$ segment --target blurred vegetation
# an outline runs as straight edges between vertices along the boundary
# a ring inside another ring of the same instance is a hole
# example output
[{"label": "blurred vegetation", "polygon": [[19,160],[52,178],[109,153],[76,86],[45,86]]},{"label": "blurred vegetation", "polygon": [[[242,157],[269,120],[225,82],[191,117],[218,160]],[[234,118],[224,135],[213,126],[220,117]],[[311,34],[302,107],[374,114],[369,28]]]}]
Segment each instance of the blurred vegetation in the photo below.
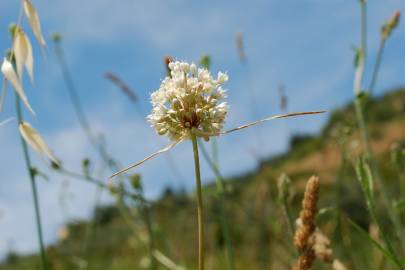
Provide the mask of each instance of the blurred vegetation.
[{"label": "blurred vegetation", "polygon": [[[287,201],[294,219],[298,216],[305,182],[313,173],[319,175],[321,180],[320,203],[317,224],[330,239],[334,254],[350,269],[394,269],[383,257],[380,252],[367,242],[350,224],[348,220],[353,220],[372,235],[373,229],[359,184],[356,178],[353,162],[361,151],[352,103],[330,113],[330,119],[318,135],[299,134],[292,136],[289,149],[286,153],[263,160],[256,169],[247,174],[226,178],[225,212],[228,217],[236,261],[236,269],[289,269],[296,257],[286,218],[277,200],[277,180],[282,173],[286,173],[291,180]],[[65,225],[59,233],[57,242],[47,248],[49,264],[53,270],[82,269],[102,270],[149,269],[150,261],[143,239],[147,238],[147,228],[141,221],[141,215],[135,215],[136,230],[128,226],[114,204],[96,207],[92,220],[75,221]],[[366,100],[365,114],[372,139],[372,145],[386,185],[399,211],[404,211],[404,204],[399,196],[398,183],[404,172],[405,118],[405,90],[401,87],[373,100]],[[187,269],[195,269],[196,247],[196,210],[194,194],[174,191],[168,187],[161,197],[149,205],[155,238],[155,246],[173,261]],[[204,186],[204,200],[206,211],[207,257],[206,261],[207,269],[226,269],[226,258],[223,235],[221,231],[219,201],[214,183]],[[39,269],[37,255],[21,256],[11,251],[0,266],[1,270]],[[378,210],[382,226],[391,226],[383,208]],[[317,262],[314,269],[330,269],[330,265]],[[169,269],[159,263],[158,269]],[[89,223],[94,228],[89,234]],[[378,240],[378,232],[373,235]],[[141,210],[133,208],[134,213]]]}]

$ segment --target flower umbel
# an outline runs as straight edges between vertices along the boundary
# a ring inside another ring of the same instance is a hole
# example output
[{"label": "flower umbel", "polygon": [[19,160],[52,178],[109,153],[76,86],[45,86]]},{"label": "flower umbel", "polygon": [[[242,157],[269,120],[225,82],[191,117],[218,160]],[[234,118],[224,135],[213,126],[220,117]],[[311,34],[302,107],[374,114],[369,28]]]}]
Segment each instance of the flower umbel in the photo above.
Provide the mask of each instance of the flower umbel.
[{"label": "flower umbel", "polygon": [[[226,74],[219,72],[215,80],[208,70],[203,68],[199,68],[194,64],[176,61],[169,63],[170,75],[165,78],[162,82],[159,89],[152,93],[151,100],[153,107],[152,113],[148,116],[148,120],[155,129],[159,135],[166,135],[173,141],[179,141],[191,138],[191,130],[197,130],[196,135],[203,134],[215,134],[220,132],[223,127],[227,113],[228,105],[223,100],[226,96],[226,92],[221,86],[229,79]],[[210,136],[204,135],[199,135],[208,140]]]},{"label": "flower umbel", "polygon": [[176,61],[168,64],[170,72],[162,82],[159,89],[152,93],[151,98],[153,109],[151,114],[147,118],[159,135],[167,135],[173,142],[173,143],[120,171],[113,174],[110,178],[114,177],[136,167],[154,157],[168,151],[184,140],[190,140],[194,137],[201,137],[208,141],[211,136],[220,136],[256,125],[268,121],[280,118],[323,113],[323,111],[298,112],[275,115],[259,120],[225,131],[222,130],[224,124],[228,109],[227,103],[223,101],[226,97],[226,92],[221,86],[229,79],[225,73],[219,72],[215,80],[206,68],[199,68],[194,64]]}]

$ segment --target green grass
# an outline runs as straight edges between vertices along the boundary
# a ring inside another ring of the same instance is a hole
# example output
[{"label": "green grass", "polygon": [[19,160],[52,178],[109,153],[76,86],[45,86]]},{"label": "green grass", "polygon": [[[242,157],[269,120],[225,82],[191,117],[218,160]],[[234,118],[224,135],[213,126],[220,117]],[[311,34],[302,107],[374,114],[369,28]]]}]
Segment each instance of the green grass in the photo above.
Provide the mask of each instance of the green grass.
[{"label": "green grass", "polygon": [[[294,169],[313,156],[320,155],[328,148],[336,144],[331,134],[335,127],[350,126],[354,115],[352,103],[343,108],[333,111],[329,121],[319,135],[303,136],[295,136],[291,141],[291,149],[282,155],[265,159],[257,169],[244,174],[226,179],[225,212],[231,225],[230,232],[234,248],[236,269],[288,269],[295,259],[292,241],[283,212],[277,201],[277,178],[282,172],[286,172],[292,180],[290,191],[291,195],[287,200],[291,208],[292,217],[296,218],[300,209],[304,181],[311,175],[319,173],[317,168],[322,168],[322,164],[311,164],[298,170]],[[88,269],[107,270],[143,269],[148,258],[147,247],[137,239],[147,236],[146,229],[138,215],[133,217],[138,229],[136,234],[129,228],[114,204],[96,208],[94,214],[95,229],[91,235],[87,251],[83,251],[83,242],[86,236],[88,220],[67,224],[70,237],[47,248],[47,254],[53,269],[78,269],[81,259],[88,263]],[[377,269],[376,265],[381,263],[381,269],[395,269],[390,263],[385,262],[380,252],[350,225],[349,218],[365,230],[369,229],[370,221],[361,189],[356,178],[354,169],[349,160],[343,167],[337,157],[336,166],[322,172],[319,208],[332,208],[317,219],[318,226],[330,237],[335,254],[350,269]],[[178,193],[168,190],[161,198],[152,204],[151,213],[157,248],[176,263],[190,269],[196,269],[196,246],[197,240],[195,194]],[[206,223],[206,269],[226,269],[226,257],[224,241],[221,226],[219,202],[214,182],[203,187]],[[376,142],[383,141],[387,135],[381,127],[391,125],[404,134],[405,124],[405,89],[398,89],[367,104],[367,120],[371,129],[381,130],[379,136],[372,136]],[[393,198],[398,198],[398,172],[390,161],[390,149],[386,148],[378,154],[378,161],[389,192]],[[11,254],[0,266],[1,270],[41,269],[37,255],[25,256]],[[391,225],[384,210],[377,204],[378,219],[386,230],[390,231]],[[330,266],[317,262],[313,269],[330,269]],[[352,126],[353,131],[348,136],[349,142],[358,135]],[[158,269],[167,269],[160,265]]]}]

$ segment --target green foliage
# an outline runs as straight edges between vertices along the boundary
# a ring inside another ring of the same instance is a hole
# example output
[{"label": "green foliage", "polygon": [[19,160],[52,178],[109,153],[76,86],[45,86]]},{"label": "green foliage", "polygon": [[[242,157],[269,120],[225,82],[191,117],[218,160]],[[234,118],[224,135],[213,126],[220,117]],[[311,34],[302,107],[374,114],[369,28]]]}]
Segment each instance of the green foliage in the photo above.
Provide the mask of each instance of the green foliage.
[{"label": "green foliage", "polygon": [[110,223],[115,218],[118,216],[118,211],[116,207],[111,205],[106,205],[108,206],[100,206],[95,209],[94,214],[94,219],[96,224],[103,225]]},{"label": "green foliage", "polygon": [[[350,122],[354,114],[353,105],[349,104],[343,108],[332,112],[329,121],[319,135],[295,135],[290,142],[290,148],[287,153],[265,160],[260,168],[244,174],[225,179],[226,198],[224,210],[228,219],[235,258],[236,269],[289,269],[295,258],[289,227],[293,227],[300,210],[304,181],[314,173],[321,173],[321,189],[319,209],[334,209],[321,214],[317,220],[318,226],[330,237],[335,256],[345,263],[348,269],[376,269],[380,263],[377,254],[384,254],[388,260],[393,261],[392,255],[382,243],[381,239],[376,240],[367,233],[371,224],[362,193],[362,189],[366,191],[366,196],[373,199],[373,185],[368,161],[359,158],[356,168],[349,163],[336,168],[324,168],[324,164],[310,164],[320,169],[301,165],[311,156],[320,154],[328,147],[335,144],[330,135],[336,127],[343,129],[342,133],[349,140],[351,135],[356,135],[355,125]],[[142,221],[137,208],[132,209],[135,228],[130,228],[115,205],[106,205],[95,208],[92,221],[71,222],[67,227],[70,235],[46,250],[53,270],[83,269],[92,270],[109,270],[144,269],[148,259],[148,248],[142,240],[147,237],[146,227]],[[196,218],[195,199],[192,194],[167,188],[160,198],[150,205],[156,248],[177,264],[191,270],[195,268]],[[203,187],[206,224],[207,262],[213,263],[212,269],[226,269],[226,259],[224,241],[221,230],[221,212],[215,182]],[[367,100],[364,105],[367,112],[370,128],[380,130],[382,125],[391,124],[403,132],[405,90],[401,89],[374,100]],[[397,146],[387,149],[377,157],[383,176],[389,180],[384,183],[394,195],[396,212],[404,211],[404,200],[399,197],[397,187],[398,166],[403,166],[403,142],[399,141]],[[13,258],[0,264],[0,269],[11,270],[38,269],[38,257],[13,254]],[[386,211],[378,208],[378,217],[385,229],[390,225]],[[133,175],[129,182],[136,191],[141,185],[139,175]],[[89,222],[94,223],[94,230],[91,235],[86,235]],[[330,269],[329,265],[319,263],[313,269]],[[394,265],[387,263],[379,269],[396,269]],[[88,247],[83,250],[83,241],[89,236]],[[382,139],[386,136],[386,132],[381,132]],[[89,162],[82,167],[91,167]],[[167,269],[161,265],[157,269]],[[87,268],[79,268],[87,264]],[[284,209],[280,205],[289,207]],[[282,173],[288,173],[288,177]]]}]

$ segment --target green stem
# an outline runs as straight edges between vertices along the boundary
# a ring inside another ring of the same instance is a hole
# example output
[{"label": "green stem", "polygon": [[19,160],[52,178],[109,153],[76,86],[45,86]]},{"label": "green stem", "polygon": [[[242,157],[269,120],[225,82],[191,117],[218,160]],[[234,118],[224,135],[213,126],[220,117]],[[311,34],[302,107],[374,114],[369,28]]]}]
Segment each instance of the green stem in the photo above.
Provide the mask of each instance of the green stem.
[{"label": "green stem", "polygon": [[92,129],[84,110],[76,88],[69,70],[67,63],[66,63],[63,49],[59,42],[55,42],[55,53],[60,66],[63,77],[68,93],[69,97],[71,101],[80,124],[89,141],[99,154],[102,159],[107,166],[113,171],[117,171],[120,167],[118,163],[111,157],[103,145],[98,142],[95,133]]},{"label": "green stem", "polygon": [[63,49],[59,43],[60,42],[55,42],[55,53],[59,62],[65,84],[68,91],[68,94],[76,113],[77,117],[82,128],[86,134],[91,144],[99,151],[99,145],[96,140],[92,131],[88,120],[86,116],[77,91],[71,76],[67,65],[65,59]]},{"label": "green stem", "polygon": [[282,202],[282,207],[286,220],[288,224],[289,231],[292,238],[294,238],[294,236],[295,232],[293,223],[294,224],[292,216],[286,200],[285,198]]},{"label": "green stem", "polygon": [[[95,231],[97,223],[95,218],[94,218],[86,225],[85,235],[82,248],[82,254],[83,252],[85,258],[88,258],[91,250],[90,248],[90,244],[92,240],[95,235]],[[94,209],[98,209],[97,208],[100,204],[102,192],[103,192],[103,188],[99,186],[98,186],[96,190],[95,196]]]},{"label": "green stem", "polygon": [[201,182],[200,169],[198,149],[197,140],[195,133],[191,133],[191,137],[193,148],[195,168],[196,185],[197,193],[197,207],[198,229],[198,270],[204,270],[204,250],[205,252],[204,243],[204,219],[203,206],[202,191]]},{"label": "green stem", "polygon": [[[366,199],[367,201],[369,212],[371,217],[373,221],[377,226],[381,234],[386,246],[388,250],[391,254],[396,262],[399,269],[404,270],[404,268],[401,263],[389,239],[381,225],[377,216],[373,199],[366,195]],[[367,191],[364,191],[365,195]]]},{"label": "green stem", "polygon": [[235,270],[235,263],[230,232],[229,225],[225,209],[225,203],[226,199],[225,186],[224,180],[220,172],[218,158],[217,143],[215,138],[211,138],[212,158],[208,155],[203,143],[200,140],[199,146],[204,157],[209,165],[216,176],[216,182],[217,194],[219,199],[220,211],[220,219],[222,232],[225,242],[228,266],[229,270]]},{"label": "green stem", "polygon": [[[95,178],[91,176],[84,175],[74,172],[68,170],[64,168],[61,168],[57,170],[57,172],[75,179],[82,180],[93,184],[97,186],[102,189],[111,190],[111,186],[101,180]],[[143,201],[147,203],[146,199],[134,193],[129,192],[124,189],[117,189],[116,192],[118,195],[129,198],[135,199],[139,201]]]},{"label": "green stem", "polygon": [[[360,131],[365,152],[366,158],[370,161],[371,165],[372,172],[377,182],[383,202],[387,210],[388,215],[393,224],[395,228],[395,234],[400,240],[402,249],[403,247],[403,243],[405,243],[405,236],[402,230],[402,226],[400,221],[396,215],[393,211],[392,207],[389,200],[389,197],[384,185],[378,169],[377,162],[375,161],[370,142],[366,124],[364,115],[363,108],[360,96],[356,96],[354,103],[356,116]],[[362,54],[360,61],[357,68],[360,69],[360,76],[356,79],[360,80],[354,84],[355,88],[354,93],[358,94],[362,93],[362,89],[361,89],[366,59],[367,41],[367,17],[366,0],[361,0],[361,48]]]},{"label": "green stem", "polygon": [[[105,164],[113,171],[118,171],[120,167],[117,161],[114,160],[107,151],[104,145],[98,142],[94,132],[86,115],[84,110],[76,88],[71,75],[67,64],[65,58],[63,49],[60,42],[55,42],[55,53],[59,63],[61,70],[68,92],[69,97],[73,105],[76,114],[80,124],[90,143],[94,147]],[[127,195],[125,191],[122,177],[119,177],[120,193],[117,194],[119,195],[118,202],[119,200],[118,207],[121,214],[125,215],[126,208],[121,205],[123,205],[122,198],[123,195]],[[101,181],[87,177],[85,179],[89,181],[94,183],[100,187],[104,188],[105,184]],[[130,194],[131,198],[135,200],[138,200],[141,204],[145,204],[145,199],[141,196],[135,196],[134,194]],[[133,221],[126,216],[126,220],[129,222]],[[152,222],[149,220],[144,220],[144,221],[147,224]],[[151,262],[156,265],[154,257]]]},{"label": "green stem", "polygon": [[361,45],[363,54],[363,58],[364,62],[366,62],[367,54],[367,0],[361,0]]},{"label": "green stem", "polygon": [[152,270],[156,270],[157,268],[157,263],[156,259],[153,255],[153,253],[155,249],[155,245],[154,234],[152,224],[149,211],[146,206],[141,207],[143,208],[144,216],[147,229],[149,236],[148,250],[151,263],[150,268]]},{"label": "green stem", "polygon": [[398,166],[397,165],[398,169],[397,167],[398,174],[398,178],[400,182],[400,198],[404,199],[405,201],[405,177],[404,173],[403,173],[401,168]]},{"label": "green stem", "polygon": [[[32,167],[30,158],[27,145],[24,139],[20,136],[25,161],[28,174],[29,174],[34,205],[36,222],[37,233],[40,249],[40,254],[42,266],[42,269],[45,270],[48,268],[47,263],[44,244],[43,239],[41,219],[37,188],[34,174],[32,171]],[[18,122],[19,124],[23,122],[23,118],[21,109],[20,100],[16,93],[16,107]]]},{"label": "green stem", "polygon": [[377,81],[380,68],[381,64],[381,62],[385,46],[385,38],[381,38],[378,51],[376,60],[373,71],[371,82],[369,86],[369,93],[370,97],[373,95],[374,89]]},{"label": "green stem", "polygon": [[[148,234],[149,241],[148,244],[148,250],[150,261],[150,269],[152,270],[156,270],[157,268],[157,261],[153,253],[156,247],[155,246],[155,241],[153,228],[150,210],[147,204],[143,201],[141,201],[141,205],[140,206],[141,210]],[[140,196],[143,197],[143,189],[141,188],[140,192]]]}]

